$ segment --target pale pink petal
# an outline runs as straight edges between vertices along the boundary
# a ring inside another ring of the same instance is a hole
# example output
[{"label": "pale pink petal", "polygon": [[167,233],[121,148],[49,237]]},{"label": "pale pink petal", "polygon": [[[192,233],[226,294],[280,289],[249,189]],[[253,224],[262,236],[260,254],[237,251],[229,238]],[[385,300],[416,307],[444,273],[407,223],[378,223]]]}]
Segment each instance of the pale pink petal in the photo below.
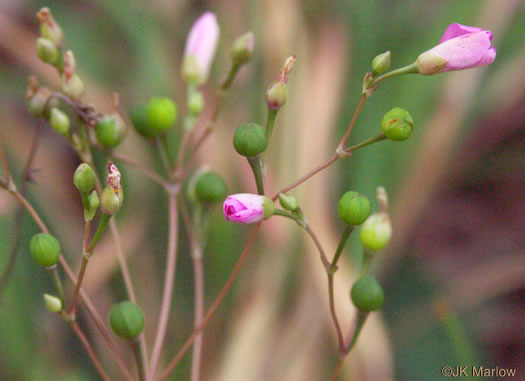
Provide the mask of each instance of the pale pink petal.
[{"label": "pale pink petal", "polygon": [[[472,33],[483,31],[482,28],[473,27],[464,25],[457,23],[453,23],[448,26],[442,36],[440,40],[439,44],[456,37],[467,34]],[[492,35],[489,31],[490,35],[490,39],[492,39]]]},{"label": "pale pink petal", "polygon": [[201,75],[204,82],[208,77],[211,65],[217,46],[219,35],[219,28],[216,17],[212,12],[206,12],[194,23],[189,33],[184,52],[185,56],[194,55],[201,71]]}]

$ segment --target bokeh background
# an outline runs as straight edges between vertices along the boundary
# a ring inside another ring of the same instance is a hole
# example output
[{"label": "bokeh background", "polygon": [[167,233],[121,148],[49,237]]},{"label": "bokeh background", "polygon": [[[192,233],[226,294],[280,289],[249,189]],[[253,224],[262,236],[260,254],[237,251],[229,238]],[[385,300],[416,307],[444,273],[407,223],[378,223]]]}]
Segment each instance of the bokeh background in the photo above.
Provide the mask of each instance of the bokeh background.
[{"label": "bokeh background", "polygon": [[[412,137],[404,143],[384,142],[357,152],[352,158],[340,161],[293,192],[329,254],[335,250],[343,224],[337,219],[336,202],[343,192],[352,188],[374,199],[376,186],[384,185],[390,195],[394,240],[375,265],[386,294],[385,309],[369,318],[358,344],[346,362],[344,380],[440,380],[442,366],[469,365],[518,369],[518,379],[525,377],[525,197],[525,34],[525,5],[521,0],[329,1],[309,0],[219,1],[129,0],[59,1],[1,0],[0,5],[0,135],[12,169],[19,177],[37,123],[26,110],[24,96],[28,76],[35,73],[45,85],[57,86],[56,73],[38,60],[33,46],[38,30],[35,14],[41,6],[49,6],[65,32],[66,46],[75,52],[79,74],[86,85],[86,101],[102,111],[110,111],[112,91],[121,93],[124,114],[153,95],[172,96],[184,111],[185,88],[178,74],[186,35],[193,21],[207,9],[216,13],[221,27],[219,48],[209,83],[203,88],[207,101],[206,118],[213,107],[215,86],[229,66],[229,49],[234,38],[251,29],[257,36],[254,61],[242,69],[226,99],[216,130],[200,153],[200,161],[224,175],[231,193],[256,191],[247,163],[232,149],[231,138],[239,123],[265,121],[264,91],[288,55],[297,54],[297,62],[289,82],[289,101],[279,114],[269,156],[267,187],[272,194],[329,157],[347,126],[360,95],[361,81],[374,56],[390,49],[393,68],[411,64],[418,54],[437,44],[446,25],[455,22],[491,29],[498,55],[492,66],[429,77],[411,75],[384,82],[366,104],[350,141],[356,143],[378,132],[382,115],[395,105],[408,109],[416,122]],[[238,281],[205,333],[203,380],[326,380],[336,363],[337,343],[329,316],[325,274],[313,245],[296,224],[276,217],[265,223]],[[97,380],[90,361],[67,325],[44,309],[42,294],[53,290],[46,273],[31,261],[27,242],[38,229],[28,216],[23,217],[21,244],[7,284],[0,291],[0,380]],[[118,220],[139,303],[146,313],[146,334],[152,344],[160,301],[167,233],[166,197],[161,189],[135,170],[122,165],[126,199]],[[35,183],[29,185],[29,197],[63,245],[65,255],[78,269],[83,225],[80,199],[70,179],[79,161],[64,139],[47,127],[43,131],[36,161]],[[206,303],[210,304],[227,278],[245,242],[250,228],[225,222],[219,206],[210,212],[212,221],[205,253]],[[185,230],[181,231],[175,294],[162,368],[191,332],[193,308],[192,270]],[[114,302],[127,298],[109,233],[102,241],[88,268],[85,284],[103,317]],[[348,296],[361,253],[354,236],[336,276],[337,309],[345,331],[354,312]],[[0,275],[7,269],[16,203],[6,192],[0,192]],[[131,131],[118,150],[159,171],[161,167],[155,148]],[[115,380],[119,376],[99,335],[82,311],[79,318]],[[189,380],[190,357],[189,353],[173,374],[172,380]],[[170,145],[176,150],[180,130],[170,132]],[[96,153],[96,162],[103,169],[104,158]]]}]

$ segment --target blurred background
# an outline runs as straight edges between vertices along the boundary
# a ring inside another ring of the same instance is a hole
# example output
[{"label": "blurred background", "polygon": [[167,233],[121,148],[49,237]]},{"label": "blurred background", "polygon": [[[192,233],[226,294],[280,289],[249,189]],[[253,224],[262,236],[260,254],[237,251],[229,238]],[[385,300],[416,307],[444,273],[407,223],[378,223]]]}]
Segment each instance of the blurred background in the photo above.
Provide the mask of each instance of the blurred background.
[{"label": "blurred background", "polygon": [[[200,161],[225,176],[231,193],[256,192],[248,163],[233,150],[231,140],[236,125],[249,122],[265,123],[264,91],[288,55],[297,54],[297,61],[289,82],[289,99],[279,114],[268,157],[267,189],[272,194],[328,158],[344,132],[359,99],[362,78],[374,56],[390,49],[393,69],[412,63],[419,54],[437,44],[446,26],[455,21],[492,30],[498,57],[491,66],[429,77],[412,75],[385,81],[365,105],[349,143],[357,143],[379,132],[382,114],[396,106],[409,110],[415,121],[415,131],[407,142],[382,142],[357,152],[351,159],[341,160],[291,193],[299,198],[308,220],[331,258],[343,229],[336,212],[337,199],[347,190],[356,190],[375,200],[375,187],[383,185],[389,193],[394,240],[375,265],[386,294],[384,310],[369,317],[357,346],[346,361],[342,380],[440,380],[442,366],[469,365],[518,369],[518,379],[525,377],[525,180],[525,5],[521,0],[335,1],[306,0],[220,1],[119,0],[67,1],[0,0],[0,133],[15,179],[19,181],[37,122],[26,110],[24,97],[28,75],[36,74],[43,84],[56,87],[59,82],[54,70],[37,60],[34,45],[39,30],[35,15],[42,6],[49,6],[65,34],[65,46],[75,53],[78,71],[86,86],[85,100],[101,111],[110,111],[112,92],[121,93],[123,114],[155,95],[174,97],[182,113],[186,91],[179,70],[187,32],[196,18],[208,9],[216,13],[221,29],[220,42],[209,83],[203,87],[207,102],[205,119],[213,108],[215,87],[228,67],[231,42],[247,30],[256,33],[255,59],[242,69],[224,103],[217,128],[200,152]],[[276,217],[265,223],[238,281],[204,333],[203,380],[326,380],[337,360],[337,342],[329,315],[325,273],[312,243],[294,223]],[[0,191],[0,274],[9,273],[9,282],[0,289],[0,380],[98,380],[90,361],[67,324],[44,309],[42,294],[53,290],[46,273],[33,262],[28,253],[29,238],[39,230],[26,214],[22,219],[21,239],[13,269],[8,268],[17,203],[9,194]],[[146,335],[151,349],[157,321],[165,260],[167,232],[166,194],[134,169],[121,164],[127,199],[117,218],[139,303],[146,315]],[[79,160],[66,141],[47,126],[43,129],[36,159],[35,182],[28,186],[28,197],[61,242],[67,259],[78,269],[83,225],[81,203],[71,179]],[[251,228],[225,222],[219,206],[210,212],[212,221],[204,256],[206,299],[208,307],[228,277]],[[161,370],[192,331],[193,312],[193,275],[186,234],[182,228],[174,300]],[[106,233],[88,267],[85,286],[103,317],[114,302],[127,298],[111,238]],[[362,251],[353,236],[336,277],[337,310],[345,332],[354,312],[348,295]],[[161,172],[161,166],[155,148],[131,130],[118,150]],[[101,338],[86,314],[80,311],[80,321],[115,380],[119,374]],[[192,356],[188,353],[173,373],[172,380],[188,380]],[[181,130],[170,132],[170,145],[175,151]],[[105,160],[98,152],[94,157],[102,170]]]}]

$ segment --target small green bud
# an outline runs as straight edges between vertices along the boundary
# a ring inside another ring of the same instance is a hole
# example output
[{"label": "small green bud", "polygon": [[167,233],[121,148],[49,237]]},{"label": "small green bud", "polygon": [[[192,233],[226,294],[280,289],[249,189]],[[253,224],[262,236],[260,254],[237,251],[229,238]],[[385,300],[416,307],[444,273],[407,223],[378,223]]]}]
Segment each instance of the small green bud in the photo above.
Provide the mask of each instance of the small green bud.
[{"label": "small green bud", "polygon": [[124,301],[113,306],[109,313],[109,323],[112,330],[117,336],[127,339],[134,339],[141,333],[144,327],[144,314],[138,306],[129,301]]},{"label": "small green bud", "polygon": [[267,142],[265,130],[263,127],[257,124],[252,123],[250,124],[244,124],[239,126],[236,130],[233,139],[233,143],[236,151],[241,155],[248,157],[254,157],[256,156],[265,150]]},{"label": "small green bud", "polygon": [[45,63],[49,64],[54,65],[58,62],[59,56],[59,52],[56,46],[49,40],[41,37],[36,39],[36,48],[37,56]]},{"label": "small green bud", "polygon": [[63,40],[63,33],[61,28],[56,22],[53,17],[48,7],[44,7],[37,13],[37,17],[40,23],[40,35],[44,38],[49,40],[57,47],[61,47]]},{"label": "small green bud", "polygon": [[118,113],[113,114],[104,116],[96,122],[95,127],[95,132],[98,142],[107,148],[113,148],[120,144],[124,138],[127,132],[125,123]]},{"label": "small green bud", "polygon": [[367,219],[363,224],[360,231],[360,240],[363,247],[373,251],[379,251],[385,248],[391,239],[392,231],[391,223],[388,214],[384,213],[378,213],[370,216]]},{"label": "small green bud", "polygon": [[94,188],[96,180],[94,170],[86,163],[82,163],[76,169],[73,177],[73,181],[75,186],[81,193],[85,193],[89,192]]},{"label": "small green bud", "polygon": [[293,196],[282,193],[279,193],[279,201],[281,205],[285,210],[292,211],[292,212],[298,209],[299,207],[298,200]]},{"label": "small green bud", "polygon": [[30,95],[27,96],[27,106],[29,111],[33,116],[38,117],[43,116],[48,113],[46,113],[46,106],[50,106],[48,100],[52,94],[51,90],[45,87],[40,87],[34,92]]},{"label": "small green bud", "polygon": [[159,131],[152,128],[148,122],[147,115],[147,105],[139,105],[133,109],[130,115],[130,118],[133,126],[139,135],[148,138],[153,138],[159,135]]},{"label": "small green bud", "polygon": [[418,57],[416,61],[416,65],[419,73],[423,75],[430,75],[440,73],[447,63],[447,60],[441,56],[435,55],[429,52],[425,52]]},{"label": "small green bud", "polygon": [[263,219],[266,220],[268,219],[273,215],[275,208],[273,201],[269,198],[265,196],[262,196],[263,198],[262,204],[263,208]]},{"label": "small green bud", "polygon": [[87,202],[84,209],[84,217],[85,221],[91,221],[94,217],[100,204],[100,200],[98,194],[94,189],[90,194],[87,199]]},{"label": "small green bud", "polygon": [[239,37],[234,41],[231,53],[232,62],[236,65],[243,65],[247,63],[252,59],[254,48],[254,34],[251,32],[249,32]]},{"label": "small green bud", "polygon": [[286,103],[288,95],[288,91],[286,83],[282,82],[277,82],[273,84],[268,89],[266,93],[266,101],[269,108],[276,110],[280,109]]},{"label": "small green bud", "polygon": [[390,68],[391,62],[391,55],[390,50],[386,52],[378,55],[372,60],[372,75],[374,75],[381,74],[385,72]]},{"label": "small green bud", "polygon": [[61,250],[61,246],[58,240],[53,236],[47,233],[38,233],[31,238],[29,248],[32,256],[36,263],[43,267],[49,267],[54,265],[58,262]]},{"label": "small green bud", "polygon": [[191,92],[191,93],[188,100],[188,109],[191,115],[198,115],[202,112],[204,108],[205,102],[204,98],[201,92],[197,90],[195,90]]},{"label": "small green bud", "polygon": [[63,310],[63,305],[61,299],[56,296],[47,294],[44,294],[43,296],[46,309],[51,312],[54,313],[59,313]]},{"label": "small green bud", "polygon": [[67,114],[55,107],[53,107],[50,112],[50,124],[53,129],[58,133],[63,136],[67,136],[70,128],[70,120]]},{"label": "small green bud", "polygon": [[374,311],[382,307],[384,300],[384,293],[381,286],[379,284],[372,276],[364,276],[356,281],[352,287],[351,292],[351,298],[355,306],[362,311]]},{"label": "small green bud", "polygon": [[408,139],[414,128],[413,124],[413,120],[410,114],[405,110],[401,108],[396,107],[386,113],[383,118],[381,124],[381,128],[384,135],[389,139],[395,141],[400,141]]},{"label": "small green bud", "polygon": [[146,114],[147,122],[151,129],[155,130],[158,132],[162,132],[173,126],[176,120],[177,114],[177,108],[175,103],[171,99],[167,98],[157,97],[152,97],[147,105]]},{"label": "small green bud", "polygon": [[113,215],[117,213],[120,209],[122,204],[121,197],[122,188],[120,186],[117,192],[112,186],[108,185],[104,189],[101,196],[100,203],[101,208],[104,213],[109,215]]},{"label": "small green bud", "polygon": [[195,186],[195,195],[197,200],[201,202],[211,203],[212,202],[222,201],[226,198],[228,191],[227,186],[225,182],[222,177],[217,172],[208,171],[201,174],[197,180]]},{"label": "small green bud", "polygon": [[338,203],[338,214],[342,221],[349,225],[359,225],[364,222],[370,213],[370,203],[368,199],[364,196],[354,191],[349,191],[344,193]]},{"label": "small green bud", "polygon": [[62,77],[62,90],[64,94],[75,100],[79,100],[84,93],[84,86],[83,82],[77,74],[73,73],[69,78],[64,74]]}]

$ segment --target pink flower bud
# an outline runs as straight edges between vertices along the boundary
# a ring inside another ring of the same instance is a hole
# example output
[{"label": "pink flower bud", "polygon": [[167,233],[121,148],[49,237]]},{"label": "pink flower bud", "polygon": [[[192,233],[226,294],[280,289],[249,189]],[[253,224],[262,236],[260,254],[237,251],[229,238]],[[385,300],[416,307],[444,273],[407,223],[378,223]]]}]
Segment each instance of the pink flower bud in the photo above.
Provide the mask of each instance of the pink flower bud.
[{"label": "pink flower bud", "polygon": [[480,28],[461,25],[455,23],[448,26],[441,39],[439,45],[421,54],[418,58],[416,62],[419,72],[424,75],[428,75],[455,70],[460,70],[487,65],[494,61],[496,54],[496,49],[490,44],[493,37],[491,32]]},{"label": "pink flower bud", "polygon": [[274,208],[273,203],[271,200],[264,196],[244,193],[245,194],[237,194],[228,196],[223,205],[223,208],[225,219],[232,222],[247,224],[255,223],[261,221],[270,217],[273,213]]},{"label": "pink flower bud", "polygon": [[200,84],[204,83],[208,77],[211,65],[217,46],[219,34],[219,28],[216,17],[212,12],[206,12],[194,23],[189,33],[185,47],[183,68],[182,69],[184,78],[188,81]]}]

